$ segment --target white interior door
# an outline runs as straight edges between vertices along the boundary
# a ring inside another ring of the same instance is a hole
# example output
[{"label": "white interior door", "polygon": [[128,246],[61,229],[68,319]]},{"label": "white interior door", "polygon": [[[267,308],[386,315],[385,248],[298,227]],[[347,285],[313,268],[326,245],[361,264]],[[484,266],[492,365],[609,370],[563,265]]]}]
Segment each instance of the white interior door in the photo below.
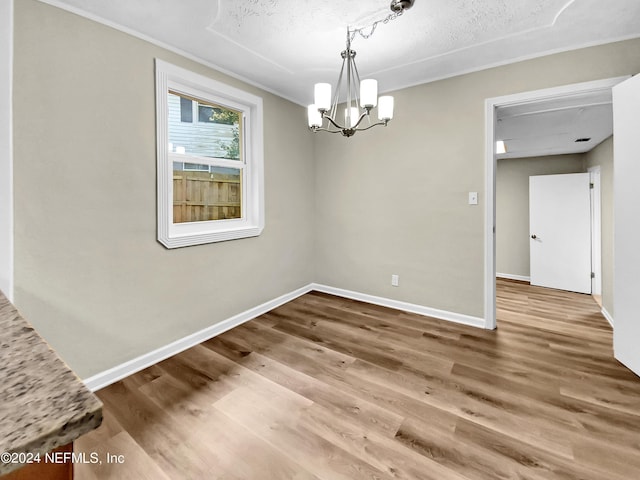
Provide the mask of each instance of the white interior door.
[{"label": "white interior door", "polygon": [[531,176],[529,185],[530,233],[530,270],[531,284],[541,286],[583,293],[591,293],[591,246],[590,173],[585,173],[574,174]]},{"label": "white interior door", "polygon": [[614,272],[614,354],[616,358],[640,376],[640,205],[638,184],[640,180],[640,74],[613,87],[614,139]]}]

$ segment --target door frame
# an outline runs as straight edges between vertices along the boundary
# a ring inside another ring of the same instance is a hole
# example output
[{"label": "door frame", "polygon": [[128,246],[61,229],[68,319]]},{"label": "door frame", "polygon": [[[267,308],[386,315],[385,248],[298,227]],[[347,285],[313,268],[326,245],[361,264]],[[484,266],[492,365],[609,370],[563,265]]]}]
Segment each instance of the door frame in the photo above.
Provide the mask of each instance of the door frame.
[{"label": "door frame", "polygon": [[529,103],[581,93],[594,92],[610,89],[615,85],[631,77],[628,75],[617,77],[519,93],[485,99],[485,190],[486,194],[485,211],[484,286],[484,311],[485,329],[496,329],[496,265],[495,260],[496,246],[495,235],[496,171],[497,166],[495,149],[496,111],[498,107]]},{"label": "door frame", "polygon": [[591,209],[591,264],[593,274],[591,284],[592,295],[601,295],[602,282],[601,253],[601,169],[600,165],[596,165],[587,169],[587,171],[590,175],[590,181],[593,186],[590,191]]}]

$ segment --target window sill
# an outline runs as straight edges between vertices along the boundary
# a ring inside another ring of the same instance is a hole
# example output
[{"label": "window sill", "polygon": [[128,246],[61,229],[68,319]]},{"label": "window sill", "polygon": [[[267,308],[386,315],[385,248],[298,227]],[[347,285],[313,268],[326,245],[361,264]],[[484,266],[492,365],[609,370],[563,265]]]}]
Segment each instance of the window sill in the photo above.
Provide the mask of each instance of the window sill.
[{"label": "window sill", "polygon": [[160,235],[157,240],[168,249],[178,248],[209,243],[219,242],[244,238],[259,236],[263,230],[263,226],[248,226],[244,227],[237,227],[232,229],[213,231],[209,231],[198,234],[191,233],[180,235]]}]

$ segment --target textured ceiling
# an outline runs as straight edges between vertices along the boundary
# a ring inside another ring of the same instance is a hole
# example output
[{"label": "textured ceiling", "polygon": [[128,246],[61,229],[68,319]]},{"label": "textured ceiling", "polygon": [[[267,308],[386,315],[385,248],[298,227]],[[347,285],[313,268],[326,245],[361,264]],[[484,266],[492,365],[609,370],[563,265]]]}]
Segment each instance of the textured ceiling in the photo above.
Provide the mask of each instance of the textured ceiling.
[{"label": "textured ceiling", "polygon": [[[505,141],[507,153],[498,155],[498,159],[530,157],[587,152],[613,134],[612,89],[606,89],[593,92],[569,95],[562,97],[501,107],[497,108],[496,138]],[[576,142],[577,139],[590,140]]]},{"label": "textured ceiling", "polygon": [[[389,15],[389,0],[249,0],[41,0],[160,42],[303,105],[312,102],[312,85],[319,80],[335,83],[341,59],[338,54],[344,47],[347,25],[363,27]],[[353,47],[358,53],[357,62],[362,77],[373,76],[379,80],[381,90],[390,90],[549,53],[640,36],[640,0],[416,0],[414,7],[399,18],[378,26],[371,39],[356,37]]]}]

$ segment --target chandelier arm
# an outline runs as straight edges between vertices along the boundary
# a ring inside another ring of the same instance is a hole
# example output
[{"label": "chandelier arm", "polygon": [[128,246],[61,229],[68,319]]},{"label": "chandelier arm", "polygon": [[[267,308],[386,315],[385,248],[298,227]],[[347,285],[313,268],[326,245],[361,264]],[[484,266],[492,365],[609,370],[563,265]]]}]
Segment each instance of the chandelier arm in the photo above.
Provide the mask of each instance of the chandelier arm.
[{"label": "chandelier arm", "polygon": [[369,111],[368,109],[364,112],[362,112],[359,118],[356,123],[352,128],[356,130],[364,130],[364,128],[362,129],[358,129],[358,127],[364,118],[369,116]]},{"label": "chandelier arm", "polygon": [[363,128],[358,128],[357,131],[364,131],[372,128],[376,126],[385,126],[385,128],[388,124],[388,120],[384,120],[386,121],[382,121],[375,123]]},{"label": "chandelier arm", "polygon": [[317,127],[309,127],[310,130],[314,132],[321,131],[329,133],[343,133],[343,131],[341,130],[331,130],[327,128]]},{"label": "chandelier arm", "polygon": [[[353,69],[355,74],[354,83],[354,88],[356,95],[355,99],[360,100],[360,84],[361,82],[360,77],[355,60],[351,63],[353,64]],[[355,106],[359,107],[359,104]]]},{"label": "chandelier arm", "polygon": [[347,60],[346,56],[343,60],[342,65],[337,82],[333,100],[331,105],[330,116],[329,118],[335,118],[337,111],[337,106],[339,102],[340,88],[342,81],[345,64]]},{"label": "chandelier arm", "polygon": [[336,123],[333,118],[325,114],[323,115],[332,125],[341,130],[345,129],[346,128]]},{"label": "chandelier arm", "polygon": [[351,118],[352,94],[352,66],[354,63],[353,58],[350,53],[350,46],[348,43],[347,54],[347,78],[346,82],[347,92],[346,104],[349,114],[349,119]]}]

